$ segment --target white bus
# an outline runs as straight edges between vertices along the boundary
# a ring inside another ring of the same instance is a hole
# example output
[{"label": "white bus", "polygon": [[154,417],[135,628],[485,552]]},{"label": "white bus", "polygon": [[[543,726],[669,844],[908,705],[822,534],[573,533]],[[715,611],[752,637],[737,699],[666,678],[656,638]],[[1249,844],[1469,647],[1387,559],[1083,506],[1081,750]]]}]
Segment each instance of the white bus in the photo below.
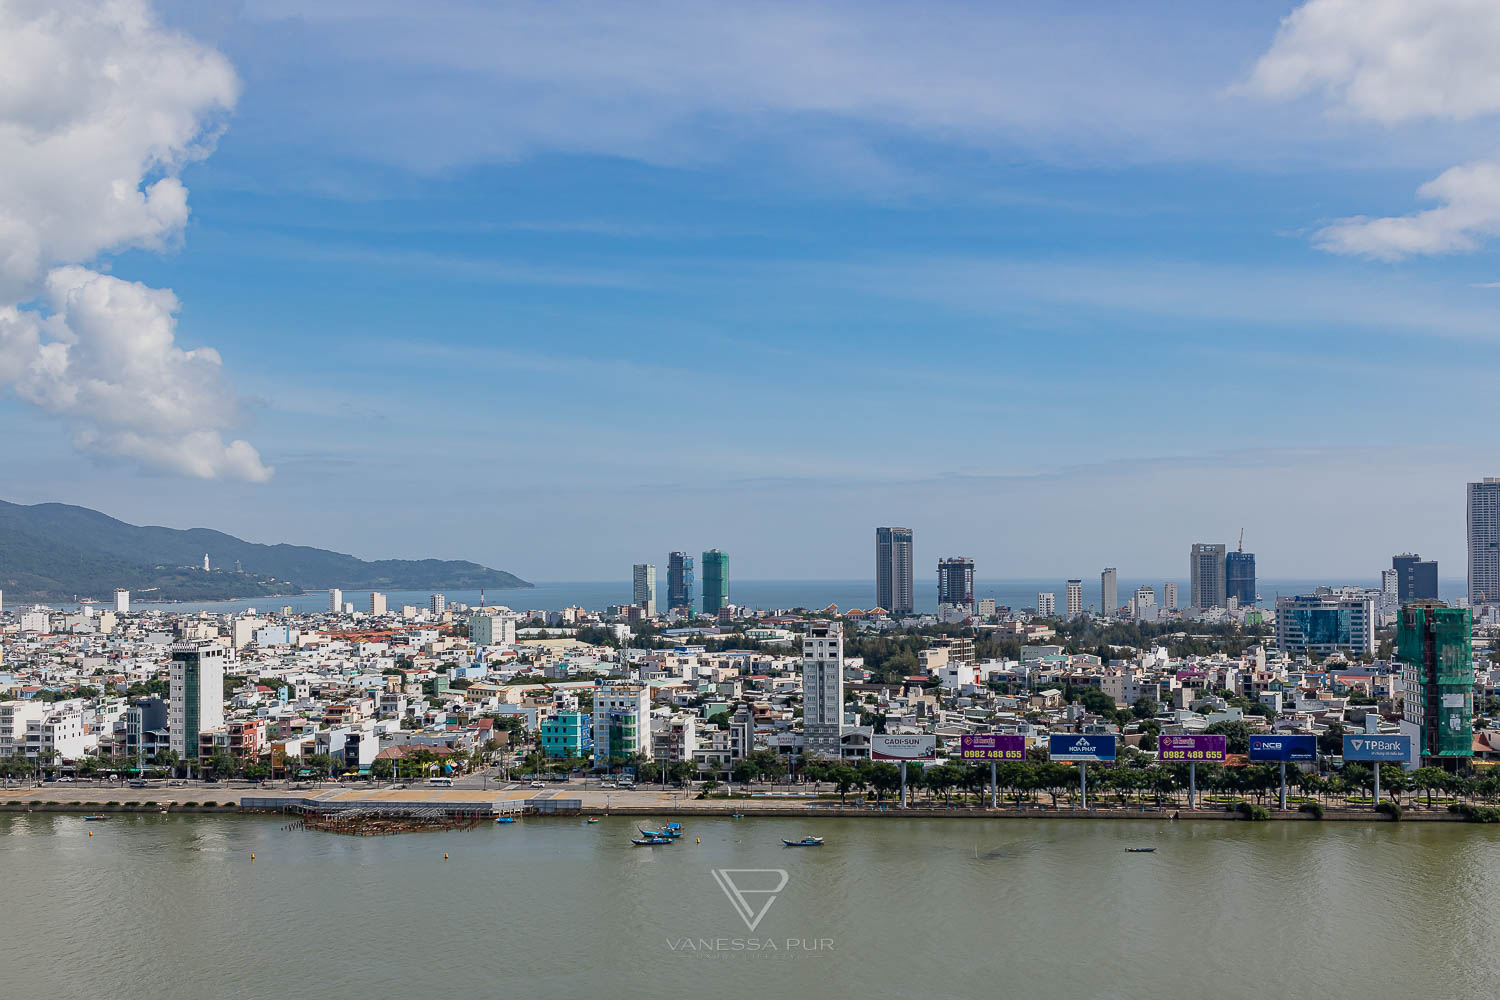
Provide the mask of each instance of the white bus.
[{"label": "white bus", "polygon": [[454,780],[450,777],[432,777],[428,779],[428,784],[432,786],[452,787]]}]

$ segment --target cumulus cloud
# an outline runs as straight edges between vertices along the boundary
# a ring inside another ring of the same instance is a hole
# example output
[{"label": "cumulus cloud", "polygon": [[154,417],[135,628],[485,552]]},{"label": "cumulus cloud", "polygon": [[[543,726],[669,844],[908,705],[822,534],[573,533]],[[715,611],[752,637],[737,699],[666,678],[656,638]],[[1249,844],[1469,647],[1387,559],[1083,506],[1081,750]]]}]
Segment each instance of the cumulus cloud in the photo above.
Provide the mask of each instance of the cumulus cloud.
[{"label": "cumulus cloud", "polygon": [[[1500,113],[1500,5],[1488,0],[1310,0],[1284,20],[1273,44],[1253,68],[1248,87],[1265,96],[1281,100],[1319,94],[1334,114],[1392,125],[1431,120],[1464,121]],[[1392,260],[1414,255],[1471,251],[1480,248],[1483,238],[1500,233],[1500,160],[1484,160],[1451,168],[1418,189],[1419,198],[1441,203],[1435,208],[1397,217],[1354,217],[1339,220],[1316,233],[1314,243],[1326,251]]]},{"label": "cumulus cloud", "polygon": [[229,62],[210,48],[158,26],[144,0],[8,0],[0,5],[0,348],[0,381],[20,398],[70,422],[80,449],[182,474],[264,481],[272,473],[244,440],[225,443],[220,432],[240,420],[240,405],[224,379],[219,355],[211,349],[182,350],[175,344],[175,295],[101,274],[87,267],[102,255],[128,248],[167,249],[179,238],[188,217],[187,192],[178,175],[183,165],[208,154],[239,87]]}]

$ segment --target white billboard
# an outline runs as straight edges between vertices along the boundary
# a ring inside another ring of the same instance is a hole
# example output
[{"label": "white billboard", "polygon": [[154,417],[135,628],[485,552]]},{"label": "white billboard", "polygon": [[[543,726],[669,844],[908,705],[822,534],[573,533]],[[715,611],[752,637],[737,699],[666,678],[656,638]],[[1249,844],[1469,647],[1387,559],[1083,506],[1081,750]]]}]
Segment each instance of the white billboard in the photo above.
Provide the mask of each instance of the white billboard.
[{"label": "white billboard", "polygon": [[930,761],[937,760],[936,735],[902,735],[876,734],[871,736],[871,759],[876,760],[907,761]]}]

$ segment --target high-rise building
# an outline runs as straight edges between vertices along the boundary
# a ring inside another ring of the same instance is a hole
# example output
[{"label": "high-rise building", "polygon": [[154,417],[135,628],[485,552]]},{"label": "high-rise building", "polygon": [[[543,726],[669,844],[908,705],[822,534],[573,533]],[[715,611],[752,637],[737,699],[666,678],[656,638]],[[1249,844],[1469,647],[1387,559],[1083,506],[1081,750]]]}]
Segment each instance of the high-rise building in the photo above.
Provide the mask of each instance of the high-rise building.
[{"label": "high-rise building", "polygon": [[1257,601],[1256,571],[1254,554],[1241,551],[1226,552],[1224,573],[1226,604],[1229,598],[1236,599],[1240,607],[1254,607]]},{"label": "high-rise building", "polygon": [[1469,608],[1452,608],[1437,600],[1421,600],[1401,606],[1397,638],[1397,657],[1402,665],[1402,686],[1405,692],[1404,721],[1413,727],[1418,752],[1426,764],[1473,756],[1473,699],[1475,683],[1471,637],[1473,617]]},{"label": "high-rise building", "polygon": [[668,573],[668,609],[692,608],[694,600],[694,560],[678,550],[669,554]]},{"label": "high-rise building", "polygon": [[1500,478],[1487,477],[1481,482],[1469,483],[1467,487],[1468,591],[1470,606],[1477,607],[1491,603],[1500,603]]},{"label": "high-rise building", "polygon": [[446,611],[446,600],[445,595],[438,593],[432,593],[429,598],[429,613],[436,617],[441,617]]},{"label": "high-rise building", "polygon": [[596,769],[605,769],[637,753],[650,757],[652,752],[650,714],[651,701],[649,687],[638,683],[600,682],[594,691],[593,726],[594,765]]},{"label": "high-rise building", "polygon": [[642,610],[647,617],[656,615],[657,591],[656,567],[651,564],[633,564],[633,604]]},{"label": "high-rise building", "polygon": [[328,604],[328,612],[336,614],[342,612],[343,598],[343,594],[341,590],[336,588],[331,588],[328,592],[329,597]]},{"label": "high-rise building", "polygon": [[225,660],[225,647],[209,642],[179,644],[173,647],[169,672],[169,747],[182,759],[199,757],[200,732],[217,728],[223,724],[223,667]]},{"label": "high-rise building", "polygon": [[1037,597],[1037,612],[1040,617],[1051,617],[1055,615],[1055,594],[1051,592],[1038,592]]},{"label": "high-rise building", "polygon": [[966,608],[972,614],[974,605],[974,562],[966,557],[949,557],[940,560],[937,567],[938,589],[937,600],[940,612],[945,606],[956,608]]},{"label": "high-rise building", "polygon": [[705,615],[716,616],[723,607],[729,604],[729,592],[728,555],[716,549],[703,552],[701,558],[701,570],[703,579],[702,610]]},{"label": "high-rise building", "polygon": [[211,572],[211,568],[209,554],[205,553],[203,557],[203,571],[206,573]]},{"label": "high-rise building", "polygon": [[1149,585],[1144,585],[1137,588],[1133,596],[1131,604],[1131,613],[1133,618],[1153,620],[1157,617],[1154,588]]},{"label": "high-rise building", "polygon": [[1227,598],[1225,577],[1226,559],[1226,546],[1222,544],[1194,543],[1190,553],[1190,593],[1191,607],[1202,609],[1227,606]]},{"label": "high-rise building", "polygon": [[877,527],[876,532],[876,605],[894,615],[910,615],[914,610],[914,568],[911,529],[899,527]]},{"label": "high-rise building", "polygon": [[1398,606],[1400,602],[1400,575],[1395,568],[1382,570],[1381,577],[1381,589],[1385,605],[1392,607]]},{"label": "high-rise building", "polygon": [[130,602],[131,596],[130,591],[122,588],[116,588],[114,594],[114,601],[115,611],[118,615],[130,612]]},{"label": "high-rise building", "polygon": [[387,605],[386,596],[384,593],[372,591],[369,597],[369,613],[372,615],[384,615],[387,610]]},{"label": "high-rise building", "polygon": [[1376,592],[1357,588],[1320,588],[1314,594],[1278,598],[1276,602],[1276,637],[1278,649],[1289,655],[1341,653],[1356,657],[1375,653],[1375,618],[1374,609]]},{"label": "high-rise building", "polygon": [[1068,618],[1072,619],[1081,616],[1083,610],[1082,597],[1082,585],[1081,580],[1066,580],[1066,609]]},{"label": "high-rise building", "polygon": [[1413,601],[1438,599],[1438,565],[1436,561],[1423,561],[1419,555],[1411,553],[1404,553],[1392,557],[1392,568],[1398,573],[1398,600],[1403,604]]},{"label": "high-rise building", "polygon": [[1163,595],[1164,607],[1169,611],[1176,611],[1178,608],[1178,600],[1177,583],[1174,581],[1166,581],[1163,586]]},{"label": "high-rise building", "polygon": [[810,625],[805,635],[802,661],[804,750],[808,756],[818,755],[831,760],[840,760],[843,713],[843,647],[841,626],[836,623],[817,622]]},{"label": "high-rise building", "polygon": [[1113,567],[1103,569],[1101,576],[1101,595],[1100,614],[1104,616],[1111,616],[1117,612],[1119,607],[1118,594],[1117,569]]}]

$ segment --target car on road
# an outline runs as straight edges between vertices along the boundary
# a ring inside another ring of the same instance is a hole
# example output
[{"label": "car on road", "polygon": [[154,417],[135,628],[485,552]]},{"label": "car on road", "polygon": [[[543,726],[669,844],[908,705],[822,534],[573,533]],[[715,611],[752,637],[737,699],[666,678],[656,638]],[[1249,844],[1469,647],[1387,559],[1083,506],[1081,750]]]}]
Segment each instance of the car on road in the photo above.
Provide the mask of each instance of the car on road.
[{"label": "car on road", "polygon": [[545,788],[546,786],[545,782],[538,780],[534,780],[530,782],[529,787],[536,788]]},{"label": "car on road", "polygon": [[57,779],[60,782],[64,782],[71,783],[77,781],[73,776],[65,775],[61,776]]},{"label": "car on road", "polygon": [[617,789],[619,786],[615,781],[607,781],[600,784],[600,789]]}]

